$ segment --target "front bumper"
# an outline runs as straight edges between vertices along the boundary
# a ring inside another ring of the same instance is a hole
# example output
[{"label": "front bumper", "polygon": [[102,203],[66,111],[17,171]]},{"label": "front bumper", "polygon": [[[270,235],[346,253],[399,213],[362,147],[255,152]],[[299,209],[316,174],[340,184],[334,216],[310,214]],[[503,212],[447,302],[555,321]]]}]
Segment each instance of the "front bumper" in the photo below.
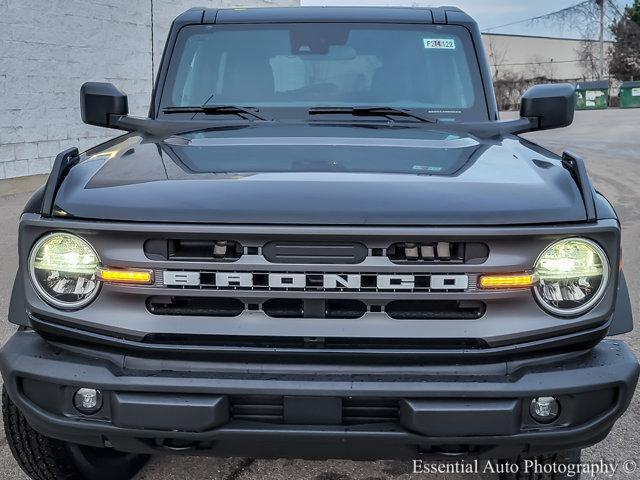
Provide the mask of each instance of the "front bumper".
[{"label": "front bumper", "polygon": [[[602,440],[629,404],[638,380],[639,364],[624,342],[607,340],[588,351],[518,361],[463,365],[425,365],[394,368],[382,365],[290,364],[173,360],[142,358],[51,344],[30,330],[17,332],[0,351],[0,367],[8,393],[35,429],[48,436],[82,444],[113,447],[125,451],[155,453],[162,451],[228,456],[373,459],[457,456],[499,458],[584,447]],[[560,417],[550,425],[537,424],[527,413],[531,397],[553,395],[562,403]],[[94,387],[104,392],[104,407],[90,417],[75,411],[71,400],[77,387]]]}]

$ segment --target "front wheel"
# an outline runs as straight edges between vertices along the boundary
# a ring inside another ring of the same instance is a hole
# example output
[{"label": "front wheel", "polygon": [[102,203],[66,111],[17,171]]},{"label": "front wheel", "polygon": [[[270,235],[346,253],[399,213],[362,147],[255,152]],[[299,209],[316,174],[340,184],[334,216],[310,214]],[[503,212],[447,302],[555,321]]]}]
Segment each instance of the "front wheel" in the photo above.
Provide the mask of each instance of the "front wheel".
[{"label": "front wheel", "polygon": [[24,416],[11,400],[3,387],[2,396],[2,410],[6,437],[13,456],[23,471],[34,480],[129,480],[144,466],[148,459],[148,455],[129,454],[106,448],[84,446],[58,440],[42,435],[29,426]]},{"label": "front wheel", "polygon": [[580,480],[580,474],[578,468],[581,458],[581,450],[577,449],[568,451],[551,454],[532,457],[520,457],[513,461],[507,462],[503,461],[502,464],[509,464],[510,469],[504,468],[507,472],[500,474],[500,480]]}]

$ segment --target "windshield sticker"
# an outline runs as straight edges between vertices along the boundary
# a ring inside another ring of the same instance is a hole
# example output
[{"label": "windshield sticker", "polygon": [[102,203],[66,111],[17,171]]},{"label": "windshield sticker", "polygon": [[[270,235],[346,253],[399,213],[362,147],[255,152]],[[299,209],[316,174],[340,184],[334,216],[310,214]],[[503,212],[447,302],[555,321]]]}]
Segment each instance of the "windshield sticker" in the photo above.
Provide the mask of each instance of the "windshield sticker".
[{"label": "windshield sticker", "polygon": [[442,38],[438,39],[428,38],[424,38],[423,41],[425,49],[449,49],[454,50],[456,47],[454,39],[450,38]]}]

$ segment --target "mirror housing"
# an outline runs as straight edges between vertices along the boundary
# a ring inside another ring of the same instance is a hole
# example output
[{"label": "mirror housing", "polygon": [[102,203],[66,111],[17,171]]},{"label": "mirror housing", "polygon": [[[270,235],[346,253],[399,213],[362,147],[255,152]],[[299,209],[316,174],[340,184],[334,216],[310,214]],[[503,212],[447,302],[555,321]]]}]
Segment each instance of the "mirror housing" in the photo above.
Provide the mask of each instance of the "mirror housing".
[{"label": "mirror housing", "polygon": [[128,100],[126,95],[111,83],[95,82],[87,82],[82,85],[80,92],[80,98],[81,116],[84,123],[97,126],[109,128],[114,128],[112,116],[126,116],[128,113]]},{"label": "mirror housing", "polygon": [[566,83],[561,83],[557,84],[545,84],[535,85],[529,88],[522,96],[521,101],[520,116],[524,118],[533,119],[537,119],[537,129],[542,130],[565,127],[570,125],[573,121],[574,116],[575,96],[575,89],[573,85]]}]

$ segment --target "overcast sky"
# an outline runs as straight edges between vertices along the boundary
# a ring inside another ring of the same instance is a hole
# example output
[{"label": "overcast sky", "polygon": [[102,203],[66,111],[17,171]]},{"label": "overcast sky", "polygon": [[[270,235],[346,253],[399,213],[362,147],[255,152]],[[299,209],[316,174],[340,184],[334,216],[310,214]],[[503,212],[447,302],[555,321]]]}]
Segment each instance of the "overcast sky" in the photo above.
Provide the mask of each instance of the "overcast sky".
[{"label": "overcast sky", "polygon": [[[444,0],[438,3],[431,0],[302,0],[302,5],[369,5],[392,6],[428,6],[441,4],[458,6],[477,20],[482,30],[541,15],[576,4],[580,0]],[[491,31],[498,33],[511,33],[529,35],[572,37],[580,36],[574,31],[560,29],[551,24],[538,22],[531,24],[525,22]],[[617,4],[621,7],[632,2],[629,0],[618,0]]]}]

